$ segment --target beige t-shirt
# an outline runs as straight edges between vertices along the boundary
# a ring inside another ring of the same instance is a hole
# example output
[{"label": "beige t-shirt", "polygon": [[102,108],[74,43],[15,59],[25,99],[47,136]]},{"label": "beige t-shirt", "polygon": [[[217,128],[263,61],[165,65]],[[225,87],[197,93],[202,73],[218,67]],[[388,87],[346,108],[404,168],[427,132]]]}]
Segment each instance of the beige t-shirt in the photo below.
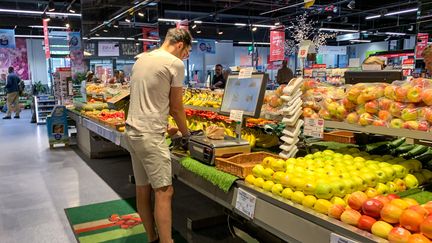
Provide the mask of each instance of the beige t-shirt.
[{"label": "beige t-shirt", "polygon": [[168,121],[170,97],[170,91],[171,87],[182,87],[184,78],[184,64],[182,60],[163,50],[159,49],[143,55],[137,60],[132,69],[130,103],[126,123],[138,133],[162,133],[166,131]]}]

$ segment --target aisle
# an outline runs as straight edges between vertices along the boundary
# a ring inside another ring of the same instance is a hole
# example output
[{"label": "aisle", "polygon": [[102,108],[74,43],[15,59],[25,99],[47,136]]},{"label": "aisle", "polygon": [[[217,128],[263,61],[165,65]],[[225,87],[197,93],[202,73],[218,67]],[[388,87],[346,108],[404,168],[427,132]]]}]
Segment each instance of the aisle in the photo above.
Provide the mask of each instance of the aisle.
[{"label": "aisle", "polygon": [[0,149],[0,228],[1,242],[5,243],[14,242],[76,242],[64,213],[64,208],[117,199],[120,197],[70,148],[50,150],[46,135],[46,128],[43,124],[38,126],[30,123],[30,110],[23,111],[20,119],[4,120],[0,119]]}]

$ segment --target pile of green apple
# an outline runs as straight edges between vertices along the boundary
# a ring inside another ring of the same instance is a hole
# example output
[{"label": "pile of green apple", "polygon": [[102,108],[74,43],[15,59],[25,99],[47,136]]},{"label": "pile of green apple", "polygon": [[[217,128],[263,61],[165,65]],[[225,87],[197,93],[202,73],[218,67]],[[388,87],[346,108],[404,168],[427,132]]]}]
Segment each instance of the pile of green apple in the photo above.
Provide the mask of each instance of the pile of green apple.
[{"label": "pile of green apple", "polygon": [[405,160],[401,158],[395,158],[390,155],[378,156],[361,152],[356,148],[347,149],[347,154],[338,153],[331,150],[327,150],[309,154],[304,157],[292,158],[285,160],[272,157],[267,157],[252,169],[252,173],[245,178],[246,182],[260,188],[304,206],[312,208],[321,213],[327,213],[328,207],[335,203],[345,201],[352,192],[361,191],[371,198],[380,195],[395,193],[418,187],[421,184],[432,181],[432,172],[422,168],[422,164],[416,160]]}]

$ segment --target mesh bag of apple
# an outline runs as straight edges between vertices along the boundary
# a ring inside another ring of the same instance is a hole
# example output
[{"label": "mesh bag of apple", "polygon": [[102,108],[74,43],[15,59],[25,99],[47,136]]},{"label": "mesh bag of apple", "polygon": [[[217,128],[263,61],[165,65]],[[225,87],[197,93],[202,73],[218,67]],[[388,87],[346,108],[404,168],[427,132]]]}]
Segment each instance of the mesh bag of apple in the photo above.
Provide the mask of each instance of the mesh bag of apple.
[{"label": "mesh bag of apple", "polygon": [[281,97],[283,94],[283,89],[286,85],[280,85],[276,90],[272,91],[267,90],[265,94],[264,101],[264,103],[262,107],[262,114],[264,114],[276,116],[283,114],[282,113],[281,109],[283,105],[283,99],[282,101]]},{"label": "mesh bag of apple", "polygon": [[[304,93],[302,97],[303,103],[303,117],[312,118],[321,118],[330,120],[331,119],[339,120],[337,110],[339,106],[340,108],[341,101],[345,95],[345,91],[344,87],[335,87],[331,85],[325,84],[317,84],[315,85],[303,86]],[[330,114],[329,110],[326,106],[330,105],[330,110],[331,108],[334,115]],[[307,87],[313,87],[311,88],[305,88]]]},{"label": "mesh bag of apple", "polygon": [[391,242],[407,242],[420,239],[429,242],[428,237],[432,240],[432,202],[421,205],[414,199],[406,198],[400,198],[396,193],[415,188],[421,183],[432,182],[432,172],[426,169],[422,169],[422,164],[416,160],[407,160],[389,155],[370,155],[355,148],[351,148],[340,151],[325,150],[301,157],[284,160],[267,156],[262,162],[254,167],[251,174],[245,178],[246,183],[267,191],[280,200],[293,205],[297,204],[341,221],[348,224],[370,232],[377,236],[387,239]]}]

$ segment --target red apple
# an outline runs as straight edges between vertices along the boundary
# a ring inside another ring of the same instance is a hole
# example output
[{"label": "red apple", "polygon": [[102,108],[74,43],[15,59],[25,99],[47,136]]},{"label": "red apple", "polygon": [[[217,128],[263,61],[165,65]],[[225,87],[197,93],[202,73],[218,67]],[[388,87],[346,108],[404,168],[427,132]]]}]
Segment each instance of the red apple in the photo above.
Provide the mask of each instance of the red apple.
[{"label": "red apple", "polygon": [[429,213],[430,214],[432,214],[432,201],[428,202],[425,204],[421,206],[426,209]]},{"label": "red apple", "polygon": [[417,234],[412,234],[409,238],[407,242],[408,243],[429,243],[431,242],[428,238],[421,234],[415,233]]},{"label": "red apple", "polygon": [[305,118],[311,117],[314,113],[315,115],[315,111],[313,109],[309,108],[303,108],[303,117],[307,117]]},{"label": "red apple", "polygon": [[416,211],[411,209],[406,209],[401,215],[399,219],[400,225],[405,228],[411,231],[412,232],[419,232],[420,230],[420,225],[423,221],[424,220],[424,216]]},{"label": "red apple", "polygon": [[393,102],[390,106],[389,110],[392,115],[392,116],[399,117],[401,116],[401,113],[404,107],[402,103],[398,102]]},{"label": "red apple", "polygon": [[410,88],[403,86],[399,86],[401,87],[396,87],[395,92],[396,97],[395,95],[395,97],[396,101],[403,102],[405,102],[407,98],[408,89]]},{"label": "red apple", "polygon": [[389,234],[388,237],[389,242],[396,243],[406,243],[411,235],[411,233],[406,229],[402,227],[398,226],[392,229]]},{"label": "red apple", "polygon": [[407,121],[405,122],[404,122],[402,126],[404,129],[417,130],[418,130],[419,126],[419,122],[415,121]]},{"label": "red apple", "polygon": [[340,219],[340,217],[345,210],[345,207],[342,205],[338,204],[334,204],[329,208],[328,215],[329,216],[336,219]]},{"label": "red apple", "polygon": [[415,211],[422,215],[424,216],[422,217],[427,217],[429,213],[429,211],[420,205],[412,205],[414,206],[409,206],[411,207],[407,208]]},{"label": "red apple", "polygon": [[341,214],[340,218],[342,222],[355,226],[357,226],[361,215],[358,211],[351,209],[347,209]]},{"label": "red apple", "polygon": [[418,124],[418,129],[416,130],[423,131],[429,131],[429,123],[426,121],[420,121]]},{"label": "red apple", "polygon": [[356,104],[355,104],[347,98],[344,98],[342,101],[342,103],[346,110],[351,110],[355,108]]},{"label": "red apple", "polygon": [[364,202],[369,199],[368,198],[367,195],[363,192],[359,191],[355,191],[357,192],[352,193],[349,198],[348,200],[348,204],[350,207],[351,208],[355,210],[360,210],[362,207]]},{"label": "red apple", "polygon": [[424,221],[420,224],[420,232],[430,239],[432,239],[432,216],[428,216],[430,217],[426,217]]},{"label": "red apple", "polygon": [[378,196],[374,198],[380,201],[385,205],[385,204],[390,203],[390,200],[387,196],[381,195]]},{"label": "red apple", "polygon": [[380,110],[378,114],[378,116],[381,120],[386,121],[390,121],[392,118],[391,113],[389,111],[385,110]]},{"label": "red apple", "polygon": [[378,120],[374,120],[372,124],[372,125],[377,126],[379,126],[386,127],[387,125],[386,121],[380,119]]},{"label": "red apple", "polygon": [[428,107],[425,107],[423,113],[424,111],[424,116],[427,121],[431,123],[432,123],[432,108]]},{"label": "red apple", "polygon": [[321,109],[319,112],[319,114],[322,119],[329,120],[331,119],[331,115],[328,110],[324,109]]},{"label": "red apple", "polygon": [[400,222],[399,221],[399,219],[402,213],[403,213],[403,209],[390,203],[385,205],[384,206],[382,209],[380,214],[382,219],[383,220],[387,222],[392,224]]},{"label": "red apple", "polygon": [[419,86],[415,86],[408,89],[407,94],[407,98],[408,102],[417,103],[421,101],[422,99],[422,90]]},{"label": "red apple", "polygon": [[431,106],[432,104],[432,89],[424,89],[422,93],[422,100],[426,105]]},{"label": "red apple", "polygon": [[373,225],[376,221],[375,219],[371,217],[366,215],[362,215],[359,220],[357,226],[360,229],[365,230],[369,232],[370,232]]},{"label": "red apple", "polygon": [[389,110],[391,103],[392,105],[392,100],[391,100],[387,98],[383,98],[379,99],[379,108],[382,110]]},{"label": "red apple", "polygon": [[379,110],[379,105],[377,101],[376,100],[372,100],[370,101],[365,104],[365,108],[366,112],[373,114],[377,113]]},{"label": "red apple", "polygon": [[388,194],[387,197],[391,200],[389,201],[396,199],[400,199],[400,196],[396,194]]},{"label": "red apple", "polygon": [[364,214],[374,218],[378,218],[380,217],[380,213],[384,205],[380,200],[374,199],[369,199],[365,201],[362,206],[362,211]]}]

